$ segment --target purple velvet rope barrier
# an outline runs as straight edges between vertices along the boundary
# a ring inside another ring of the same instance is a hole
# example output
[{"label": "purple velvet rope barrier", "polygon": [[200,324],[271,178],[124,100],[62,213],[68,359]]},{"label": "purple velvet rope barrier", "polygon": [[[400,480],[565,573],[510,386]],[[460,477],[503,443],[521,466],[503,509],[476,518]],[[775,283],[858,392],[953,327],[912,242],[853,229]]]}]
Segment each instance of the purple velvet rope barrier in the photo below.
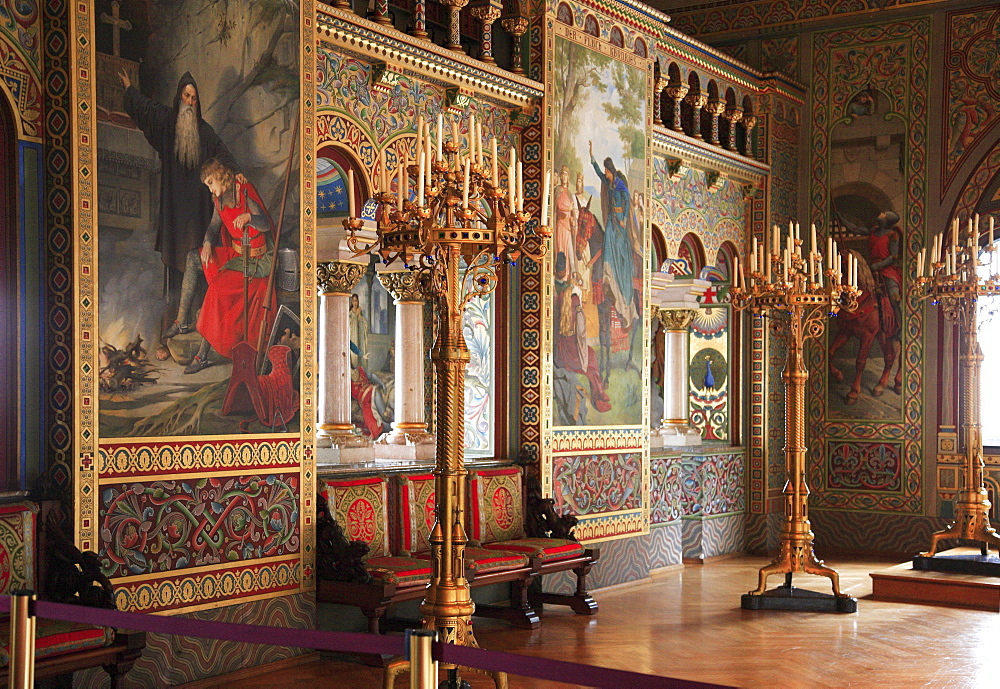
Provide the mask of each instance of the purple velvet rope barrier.
[{"label": "purple velvet rope barrier", "polygon": [[351,653],[400,655],[405,651],[403,637],[378,636],[363,634],[228,623],[90,608],[76,605],[37,601],[32,605],[35,616],[93,625],[223,640],[247,643],[266,644]]},{"label": "purple velvet rope barrier", "polygon": [[633,672],[495,651],[457,646],[450,644],[435,643],[433,654],[435,660],[464,666],[505,672],[534,678],[608,689],[620,689],[624,687],[631,689],[706,689],[726,686],[714,684],[661,677]]},{"label": "purple velvet rope barrier", "polygon": [[[35,601],[30,609],[35,616],[90,625],[248,643],[277,645],[338,652],[403,656],[405,641],[403,637],[238,624],[118,611],[42,601]],[[443,662],[523,676],[611,689],[706,689],[726,686],[663,677],[567,662],[459,646],[437,642],[433,646],[433,658]],[[0,596],[0,613],[9,611],[11,599],[7,596]]]}]

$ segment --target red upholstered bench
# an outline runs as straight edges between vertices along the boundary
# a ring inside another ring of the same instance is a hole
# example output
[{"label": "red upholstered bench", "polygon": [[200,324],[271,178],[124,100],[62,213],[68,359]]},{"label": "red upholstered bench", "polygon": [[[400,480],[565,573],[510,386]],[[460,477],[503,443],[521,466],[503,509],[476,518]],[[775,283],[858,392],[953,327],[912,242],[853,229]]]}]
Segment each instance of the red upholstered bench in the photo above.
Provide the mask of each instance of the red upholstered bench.
[{"label": "red upholstered bench", "polygon": [[[520,466],[469,472],[469,529],[471,540],[485,549],[506,552],[516,552],[529,556],[535,564],[535,572],[538,576],[571,569],[578,578],[574,594],[560,594],[528,591],[528,601],[536,607],[543,603],[566,605],[579,614],[593,615],[598,611],[598,605],[586,590],[586,577],[600,553],[598,549],[588,549],[573,539],[529,537],[524,530],[525,501]],[[520,607],[525,593],[518,590],[518,583],[512,584],[511,607]],[[527,580],[519,585],[527,586]]]},{"label": "red upholstered bench", "polygon": [[[114,630],[43,618],[36,618],[35,679],[60,676],[64,684],[71,687],[73,671],[99,666],[103,666],[110,676],[112,689],[117,687],[120,679],[140,656],[145,644],[145,633],[118,633]],[[14,591],[29,590],[37,592],[40,599],[51,598],[40,584],[42,580],[39,563],[46,564],[38,535],[38,504],[22,500],[0,505],[0,594],[7,595]],[[6,617],[0,620],[0,683],[7,684],[10,656],[10,623]],[[64,561],[67,551],[78,553],[72,545],[61,539],[59,543],[49,545],[60,549]],[[71,602],[65,598],[58,602]]]},{"label": "red upholstered bench", "polygon": [[[474,586],[511,582],[519,590],[516,604],[512,592],[511,607],[476,604],[475,615],[487,617],[506,619],[516,626],[528,629],[538,628],[540,622],[536,612],[528,605],[525,582],[536,575],[538,563],[528,554],[469,546],[465,550],[466,579]],[[429,537],[435,521],[435,487],[433,474],[419,474],[398,476],[402,532],[401,553],[427,560],[431,559]]]},{"label": "red upholstered bench", "polygon": [[[360,559],[361,569],[352,581],[334,581],[323,577],[324,566],[330,567],[330,563],[319,562],[320,576],[317,589],[317,599],[321,602],[334,603],[359,607],[368,619],[370,633],[380,633],[380,621],[389,606],[397,602],[422,598],[432,570],[428,560],[391,554],[388,513],[388,481],[384,476],[362,478],[329,480],[321,483],[321,494],[328,509],[328,515],[324,515],[320,506],[317,529],[322,532],[325,521],[332,517],[348,542],[361,542],[367,545],[367,551]],[[327,551],[330,545],[319,542],[317,558],[337,557]],[[352,565],[341,562],[335,564],[344,572],[349,572]]]}]

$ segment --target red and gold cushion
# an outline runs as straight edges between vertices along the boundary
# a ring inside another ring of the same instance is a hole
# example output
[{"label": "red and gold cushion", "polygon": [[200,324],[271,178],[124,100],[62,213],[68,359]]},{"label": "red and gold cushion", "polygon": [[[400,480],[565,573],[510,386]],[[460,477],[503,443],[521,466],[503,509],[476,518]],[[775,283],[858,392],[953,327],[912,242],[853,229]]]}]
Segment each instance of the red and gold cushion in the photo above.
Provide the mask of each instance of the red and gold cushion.
[{"label": "red and gold cushion", "polygon": [[429,536],[435,522],[435,483],[433,474],[405,475],[400,477],[400,508],[402,515],[402,541],[400,545],[400,553],[414,553],[428,549]]},{"label": "red and gold cushion", "polygon": [[[465,568],[477,574],[484,574],[499,571],[507,571],[526,567],[529,562],[529,556],[511,551],[505,551],[476,547],[466,547],[464,554]],[[429,560],[431,556],[429,551],[415,554],[414,557]]]},{"label": "red and gold cushion", "polygon": [[369,544],[369,558],[386,556],[390,554],[387,530],[387,480],[383,477],[371,477],[367,478],[327,480],[323,486],[332,517],[341,525],[349,540],[358,540]]},{"label": "red and gold cushion", "polygon": [[37,505],[33,502],[23,501],[0,507],[0,594],[9,595],[11,591],[26,589],[35,590],[35,541]]},{"label": "red and gold cushion", "polygon": [[525,537],[523,525],[523,496],[520,467],[508,467],[500,469],[470,472],[470,535],[472,539],[485,543],[518,539]]},{"label": "red and gold cushion", "polygon": [[[36,659],[51,657],[88,648],[97,648],[109,645],[114,641],[114,631],[109,628],[92,626],[37,617],[36,628]],[[9,623],[4,619],[0,627],[0,666],[6,667],[9,663]]]},{"label": "red and gold cushion", "polygon": [[483,544],[483,548],[490,550],[515,552],[539,559],[543,562],[552,562],[570,558],[584,554],[585,550],[581,544],[571,540],[548,538],[524,538]]},{"label": "red and gold cushion", "polygon": [[389,583],[395,583],[397,587],[406,587],[428,583],[432,572],[431,564],[426,560],[409,557],[386,556],[368,558],[365,563],[366,568],[373,578]]}]

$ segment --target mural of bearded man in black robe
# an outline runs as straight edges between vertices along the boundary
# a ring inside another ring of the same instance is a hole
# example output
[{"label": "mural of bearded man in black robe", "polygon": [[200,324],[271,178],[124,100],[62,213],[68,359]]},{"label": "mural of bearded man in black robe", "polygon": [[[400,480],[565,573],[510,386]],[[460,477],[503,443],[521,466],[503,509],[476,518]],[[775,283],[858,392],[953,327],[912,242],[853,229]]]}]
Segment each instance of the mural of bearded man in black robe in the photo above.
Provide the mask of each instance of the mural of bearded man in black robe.
[{"label": "mural of bearded man in black robe", "polygon": [[[165,290],[168,303],[180,298],[176,320],[162,335],[163,339],[189,331],[193,322],[191,308],[201,271],[198,255],[214,210],[211,194],[200,178],[201,165],[208,159],[215,158],[234,171],[238,169],[230,153],[212,126],[203,119],[197,83],[188,71],[179,79],[172,108],[156,102],[133,87],[124,69],[119,75],[125,88],[124,109],[134,123],[144,134],[151,147],[158,153],[161,165],[159,213],[155,246],[166,268]],[[177,293],[178,272],[182,274],[179,297]]]}]

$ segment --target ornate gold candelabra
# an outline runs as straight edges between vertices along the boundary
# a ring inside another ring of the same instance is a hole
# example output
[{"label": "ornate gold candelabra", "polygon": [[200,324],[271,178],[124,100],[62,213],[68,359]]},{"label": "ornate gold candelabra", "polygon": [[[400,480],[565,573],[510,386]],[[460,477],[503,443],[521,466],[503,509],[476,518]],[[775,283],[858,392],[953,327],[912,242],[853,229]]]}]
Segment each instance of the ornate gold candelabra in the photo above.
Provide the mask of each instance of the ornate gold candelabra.
[{"label": "ornate gold candelabra", "polygon": [[[464,375],[470,356],[462,331],[462,313],[471,299],[488,295],[497,286],[501,265],[514,263],[522,255],[539,261],[545,253],[547,189],[543,195],[542,223],[529,231],[531,216],[523,210],[521,167],[511,149],[507,188],[501,187],[496,140],[492,139],[492,156],[484,157],[482,131],[470,117],[469,150],[461,154],[457,123],[452,124],[450,140],[444,141],[442,117],[438,116],[436,141],[420,118],[417,127],[417,161],[409,165],[405,159],[397,166],[397,191],[391,192],[383,158],[380,191],[376,196],[381,212],[374,245],[355,237],[363,222],[357,217],[344,219],[352,252],[377,254],[385,264],[400,263],[415,273],[423,291],[436,304],[437,336],[430,355],[437,375],[436,464],[435,468],[436,518],[430,537],[433,571],[421,608],[424,628],[436,631],[441,641],[476,647],[470,619],[475,609],[465,575],[464,552],[467,541],[464,519],[467,472],[464,467]],[[409,662],[397,659],[386,668],[385,687],[391,687],[396,676],[407,668]],[[448,672],[447,686],[458,689],[462,684],[455,666],[442,665]],[[507,687],[506,674],[488,671],[497,687]],[[415,199],[410,198],[411,179],[416,182]]]},{"label": "ornate gold candelabra", "polygon": [[[983,356],[978,337],[978,298],[1000,293],[1000,253],[994,245],[994,220],[991,216],[986,246],[980,248],[980,241],[987,239],[986,233],[980,232],[978,215],[974,221],[970,218],[966,230],[961,232],[957,218],[951,227],[951,246],[944,247],[944,237],[940,234],[934,238],[930,251],[930,260],[925,274],[925,248],[918,256],[918,277],[915,288],[922,291],[922,296],[941,306],[945,318],[959,326],[962,342],[959,356],[962,442],[964,457],[964,483],[956,501],[956,519],[947,528],[932,535],[930,549],[913,559],[915,568],[1000,575],[1000,562],[985,563],[989,545],[1000,549],[1000,537],[989,522],[991,503],[985,486],[980,401],[980,373]],[[965,539],[979,542],[982,558],[935,557],[940,542],[948,539]]]},{"label": "ornate gold candelabra", "polygon": [[[784,249],[780,250],[778,227],[773,228],[771,241],[760,247],[754,237],[750,258],[749,281],[737,263],[731,296],[734,307],[740,310],[749,309],[754,313],[771,312],[770,331],[787,342],[787,356],[782,378],[785,385],[785,445],[786,483],[783,490],[785,511],[778,555],[772,563],[760,569],[757,589],[741,597],[744,609],[793,609],[856,612],[857,601],[839,590],[839,573],[816,558],[813,549],[814,538],[808,516],[808,489],[805,476],[806,447],[805,436],[805,390],[808,373],[804,358],[805,341],[822,335],[828,315],[857,308],[857,267],[852,256],[847,256],[846,278],[834,241],[829,240],[826,262],[817,246],[815,226],[809,253],[804,255],[798,228],[790,226]],[[833,596],[792,587],[792,576],[796,571],[828,577],[832,581]],[[784,585],[770,591],[765,590],[768,576],[785,573]]]}]

